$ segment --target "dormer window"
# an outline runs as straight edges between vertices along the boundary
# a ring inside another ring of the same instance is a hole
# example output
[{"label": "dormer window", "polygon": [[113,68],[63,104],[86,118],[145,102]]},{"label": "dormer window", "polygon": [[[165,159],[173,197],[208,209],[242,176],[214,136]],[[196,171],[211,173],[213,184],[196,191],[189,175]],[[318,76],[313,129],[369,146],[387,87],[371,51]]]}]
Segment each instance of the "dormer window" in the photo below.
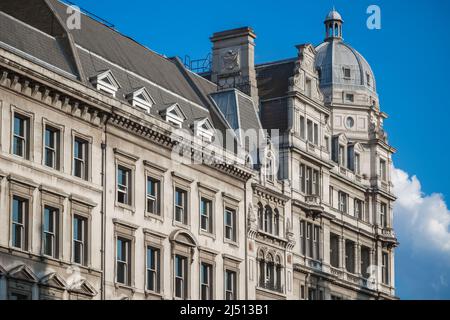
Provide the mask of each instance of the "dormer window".
[{"label": "dormer window", "polygon": [[371,86],[371,77],[369,73],[366,73],[366,78],[368,87],[369,86]]},{"label": "dormer window", "polygon": [[94,77],[93,76],[90,80],[91,82],[97,90],[103,92],[112,96],[115,97],[117,92],[120,87],[120,85],[110,70],[107,70]]},{"label": "dormer window", "polygon": [[141,88],[132,93],[128,94],[126,98],[132,106],[141,108],[145,110],[149,113],[151,108],[156,103],[150,95],[146,88]]},{"label": "dormer window", "polygon": [[209,119],[205,118],[201,119],[194,122],[194,133],[196,137],[200,137],[205,140],[212,143],[212,139],[214,134],[214,129]]},{"label": "dormer window", "polygon": [[351,69],[349,68],[344,68],[344,78],[347,79],[351,79]]},{"label": "dormer window", "polygon": [[179,105],[177,103],[170,106],[165,110],[163,111],[162,115],[166,122],[167,122],[176,127],[180,128],[182,127],[182,123],[187,119]]}]

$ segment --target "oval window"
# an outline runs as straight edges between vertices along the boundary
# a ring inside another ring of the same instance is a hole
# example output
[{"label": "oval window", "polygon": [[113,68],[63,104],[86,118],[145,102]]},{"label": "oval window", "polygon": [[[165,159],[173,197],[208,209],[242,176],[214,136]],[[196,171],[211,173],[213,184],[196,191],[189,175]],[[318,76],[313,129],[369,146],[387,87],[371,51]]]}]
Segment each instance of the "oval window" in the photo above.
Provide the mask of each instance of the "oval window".
[{"label": "oval window", "polygon": [[348,117],[346,123],[348,128],[353,128],[355,124],[355,122],[353,118],[352,117]]}]

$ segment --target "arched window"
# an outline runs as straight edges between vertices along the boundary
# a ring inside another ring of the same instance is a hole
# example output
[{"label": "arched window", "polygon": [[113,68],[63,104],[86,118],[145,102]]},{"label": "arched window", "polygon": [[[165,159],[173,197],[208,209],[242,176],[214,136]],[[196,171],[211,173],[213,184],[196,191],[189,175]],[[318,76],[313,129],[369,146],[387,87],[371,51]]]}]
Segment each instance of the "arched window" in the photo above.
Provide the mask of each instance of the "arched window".
[{"label": "arched window", "polygon": [[279,255],[275,256],[269,253],[265,256],[261,249],[258,255],[259,267],[259,286],[265,289],[278,292],[283,292],[282,281],[283,268],[282,261]]},{"label": "arched window", "polygon": [[258,205],[258,226],[260,230],[264,230],[264,208],[262,204],[260,202]]},{"label": "arched window", "polygon": [[276,279],[275,286],[278,291],[281,291],[282,289],[282,265],[280,256],[277,256],[276,261],[276,267],[275,265],[276,271]]},{"label": "arched window", "polygon": [[336,23],[334,27],[335,33],[335,37],[339,37],[339,25]]},{"label": "arched window", "polygon": [[265,276],[265,255],[263,251],[261,249],[258,254],[259,268],[259,285],[260,287],[264,287],[266,279]]},{"label": "arched window", "polygon": [[280,234],[280,217],[279,212],[276,208],[274,211],[274,234],[277,236],[281,235]]},{"label": "arched window", "polygon": [[271,289],[271,290],[275,289],[275,265],[273,257],[270,253],[267,257],[266,266],[266,285],[268,286],[267,289]]},{"label": "arched window", "polygon": [[273,218],[272,210],[270,206],[266,206],[264,212],[264,231],[268,233],[272,233],[272,216]]}]

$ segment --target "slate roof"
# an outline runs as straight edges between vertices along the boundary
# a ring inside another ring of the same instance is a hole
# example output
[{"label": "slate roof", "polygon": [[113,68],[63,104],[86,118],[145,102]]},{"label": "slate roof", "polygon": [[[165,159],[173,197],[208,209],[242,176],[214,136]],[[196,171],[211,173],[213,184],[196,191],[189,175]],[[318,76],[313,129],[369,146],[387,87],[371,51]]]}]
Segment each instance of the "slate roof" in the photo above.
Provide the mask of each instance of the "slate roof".
[{"label": "slate roof", "polygon": [[290,60],[281,61],[267,64],[257,65],[256,67],[258,87],[259,95],[261,100],[276,98],[286,96],[289,88],[289,79],[294,75],[295,67],[295,63],[296,59],[288,59]]},{"label": "slate roof", "polygon": [[41,60],[56,67],[66,72],[76,76],[76,70],[73,64],[70,63],[70,60],[67,54],[67,49],[63,42],[59,41],[54,37],[29,26],[0,11],[0,41],[8,46]]},{"label": "slate roof", "polygon": [[[224,116],[212,101],[211,94],[218,91],[217,86],[206,79],[186,69],[177,58],[168,58],[156,53],[135,41],[87,15],[81,15],[81,30],[65,30],[57,21],[67,21],[67,5],[57,0],[0,0],[0,10],[5,12],[0,15],[0,44],[5,43],[37,59],[39,63],[51,64],[67,73],[76,76],[83,74],[83,83],[92,87],[88,80],[107,70],[111,71],[121,86],[115,97],[127,103],[125,96],[144,86],[156,102],[150,113],[159,118],[159,112],[171,104],[178,103],[187,117],[183,127],[190,129],[195,120],[207,118],[217,130],[223,130],[230,128]],[[261,128],[257,112],[250,99],[240,97],[240,103],[243,107],[239,112],[241,128]],[[64,33],[69,32],[75,44],[71,46]],[[82,72],[78,69],[74,56],[80,61]],[[35,17],[33,10],[39,12],[41,20]],[[9,17],[6,13],[16,18]]]}]

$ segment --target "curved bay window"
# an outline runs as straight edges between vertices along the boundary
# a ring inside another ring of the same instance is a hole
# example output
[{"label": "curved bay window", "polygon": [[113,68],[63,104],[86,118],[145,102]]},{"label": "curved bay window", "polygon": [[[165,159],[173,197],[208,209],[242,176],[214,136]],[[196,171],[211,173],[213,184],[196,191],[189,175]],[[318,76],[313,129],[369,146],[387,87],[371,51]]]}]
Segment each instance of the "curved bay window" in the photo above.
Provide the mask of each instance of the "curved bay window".
[{"label": "curved bay window", "polygon": [[283,271],[282,260],[278,255],[274,258],[274,254],[268,253],[266,256],[262,250],[258,253],[259,273],[259,287],[265,289],[278,292],[283,293],[282,277]]}]

